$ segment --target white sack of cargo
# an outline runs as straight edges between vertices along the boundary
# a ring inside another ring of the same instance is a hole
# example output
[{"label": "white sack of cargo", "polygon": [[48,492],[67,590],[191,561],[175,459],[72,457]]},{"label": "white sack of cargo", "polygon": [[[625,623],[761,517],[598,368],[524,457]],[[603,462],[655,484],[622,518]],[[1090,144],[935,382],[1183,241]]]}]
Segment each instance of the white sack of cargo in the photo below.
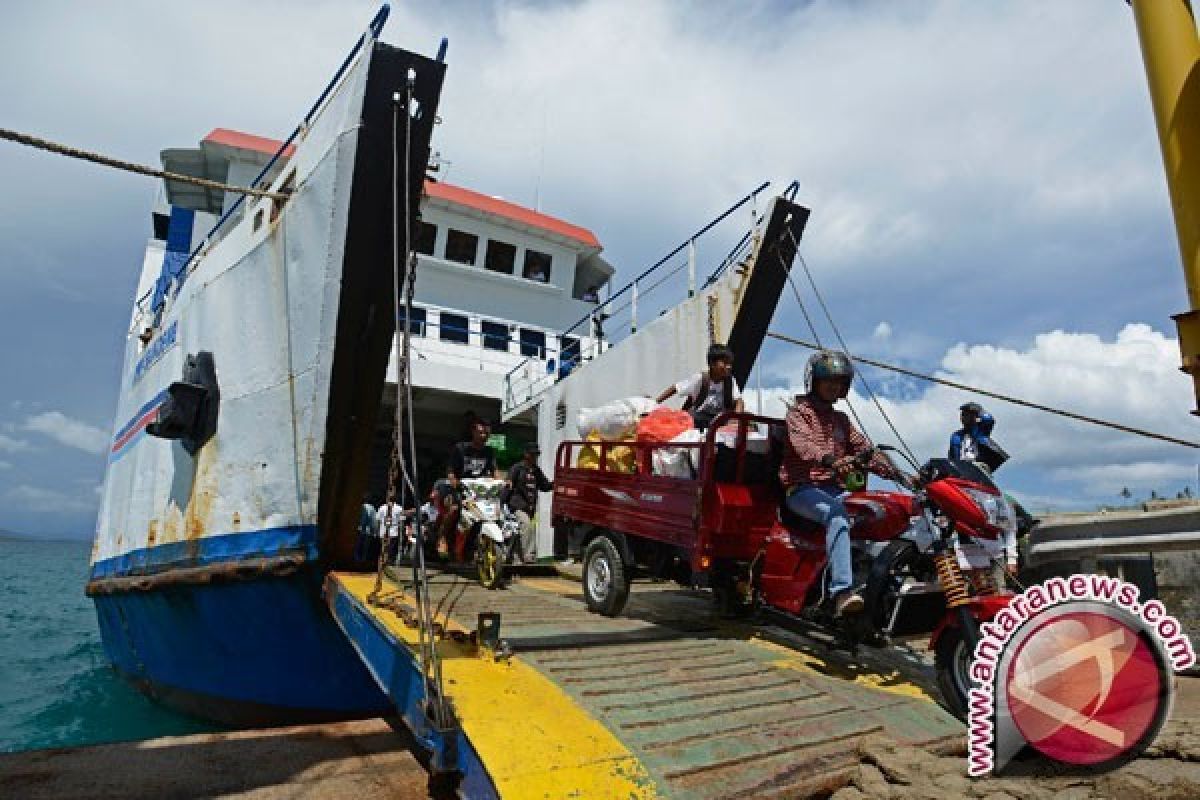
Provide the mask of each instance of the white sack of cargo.
[{"label": "white sack of cargo", "polygon": [[[769,437],[765,431],[748,430],[746,434],[746,453],[767,454],[770,449]],[[729,426],[719,430],[715,436],[715,440],[718,445],[730,448],[737,448],[737,426]]]},{"label": "white sack of cargo", "polygon": [[580,432],[587,431],[596,431],[603,439],[620,439],[636,432],[638,420],[641,416],[650,412],[656,405],[649,397],[632,397],[610,403],[597,408],[584,408],[579,411],[577,417],[577,428]]},{"label": "white sack of cargo", "polygon": [[[684,447],[658,447],[653,450],[653,472],[657,475],[689,479],[695,477],[695,460],[693,454],[697,452],[696,448]],[[700,431],[692,429],[674,437],[671,441],[675,443],[688,444],[695,444],[703,441],[704,434]]]}]

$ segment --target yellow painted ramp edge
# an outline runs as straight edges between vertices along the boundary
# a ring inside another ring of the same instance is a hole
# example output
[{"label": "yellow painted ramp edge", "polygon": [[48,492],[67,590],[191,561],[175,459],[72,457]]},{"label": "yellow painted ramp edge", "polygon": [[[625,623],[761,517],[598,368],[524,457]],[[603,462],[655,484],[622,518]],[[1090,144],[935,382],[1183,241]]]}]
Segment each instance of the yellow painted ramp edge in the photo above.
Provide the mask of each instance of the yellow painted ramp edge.
[{"label": "yellow painted ramp edge", "polygon": [[[655,798],[660,796],[646,768],[613,734],[545,676],[517,657],[498,663],[478,656],[473,646],[447,640],[439,643],[446,694],[450,697],[467,738],[474,748],[502,798]],[[368,605],[366,598],[374,587],[374,576],[337,573],[333,577],[397,639],[415,650],[418,644],[418,631],[405,625],[394,613]],[[415,600],[402,592],[395,592],[394,596],[411,606]]]}]

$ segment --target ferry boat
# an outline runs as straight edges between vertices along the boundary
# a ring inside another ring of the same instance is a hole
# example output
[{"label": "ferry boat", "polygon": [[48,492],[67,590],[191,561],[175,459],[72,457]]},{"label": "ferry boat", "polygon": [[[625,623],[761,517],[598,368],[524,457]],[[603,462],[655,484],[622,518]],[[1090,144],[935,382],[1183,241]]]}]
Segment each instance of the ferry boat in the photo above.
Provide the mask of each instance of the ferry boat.
[{"label": "ferry boat", "polygon": [[268,190],[272,196],[250,197],[168,181],[146,252],[126,335],[124,364],[87,588],[94,601],[106,654],[119,672],[151,695],[190,713],[233,725],[375,716],[391,707],[320,601],[323,574],[350,559],[367,473],[393,333],[393,237],[416,224],[445,67],[443,54],[430,59],[377,41],[388,10],[384,6],[291,137],[280,143],[228,130],[216,129],[195,148],[166,150],[161,154],[167,171]]},{"label": "ferry boat", "polygon": [[[404,208],[392,209],[390,180],[395,98],[414,71],[409,169],[412,243],[421,270],[410,320],[418,471],[426,485],[445,474],[448,453],[469,414],[498,421],[513,370],[557,377],[608,348],[590,327],[582,334],[562,334],[596,307],[614,271],[593,231],[512,202],[425,176],[443,64],[376,43],[373,26],[292,141],[283,142],[224,128],[213,129],[195,148],[166,149],[161,154],[164,171],[284,193],[287,200],[256,199],[167,179],[156,207],[126,338],[126,355],[89,580],[107,656],[122,674],[152,696],[188,712],[229,724],[263,724],[380,714],[390,706],[320,602],[321,576],[332,567],[351,565],[360,503],[385,498],[395,410],[391,237]],[[532,413],[511,420],[499,438],[503,464],[537,436]]]}]

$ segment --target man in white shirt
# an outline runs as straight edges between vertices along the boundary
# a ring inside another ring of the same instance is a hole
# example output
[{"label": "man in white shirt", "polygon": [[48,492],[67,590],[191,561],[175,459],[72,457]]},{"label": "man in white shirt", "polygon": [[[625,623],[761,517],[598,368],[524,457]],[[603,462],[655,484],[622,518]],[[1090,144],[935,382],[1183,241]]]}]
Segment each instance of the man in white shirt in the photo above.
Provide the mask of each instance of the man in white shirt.
[{"label": "man in white shirt", "polygon": [[743,411],[743,403],[732,375],[733,352],[723,344],[712,344],[707,353],[708,369],[691,376],[665,389],[656,400],[661,404],[677,393],[686,396],[683,409],[691,414],[696,428],[704,431],[718,415],[726,411]]},{"label": "man in white shirt", "polygon": [[400,537],[406,515],[404,511],[398,503],[393,501],[381,504],[376,513],[377,524],[382,547],[385,547],[385,559],[387,563],[395,563],[397,559]]}]

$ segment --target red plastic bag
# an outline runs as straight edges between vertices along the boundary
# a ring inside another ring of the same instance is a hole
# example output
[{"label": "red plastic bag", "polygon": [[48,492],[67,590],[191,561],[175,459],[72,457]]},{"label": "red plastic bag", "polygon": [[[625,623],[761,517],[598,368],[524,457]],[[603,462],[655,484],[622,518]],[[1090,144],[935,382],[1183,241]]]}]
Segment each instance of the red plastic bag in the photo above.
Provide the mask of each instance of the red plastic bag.
[{"label": "red plastic bag", "polygon": [[669,442],[677,436],[694,427],[691,415],[687,412],[660,406],[641,418],[638,424],[637,436],[639,440],[655,442]]}]

